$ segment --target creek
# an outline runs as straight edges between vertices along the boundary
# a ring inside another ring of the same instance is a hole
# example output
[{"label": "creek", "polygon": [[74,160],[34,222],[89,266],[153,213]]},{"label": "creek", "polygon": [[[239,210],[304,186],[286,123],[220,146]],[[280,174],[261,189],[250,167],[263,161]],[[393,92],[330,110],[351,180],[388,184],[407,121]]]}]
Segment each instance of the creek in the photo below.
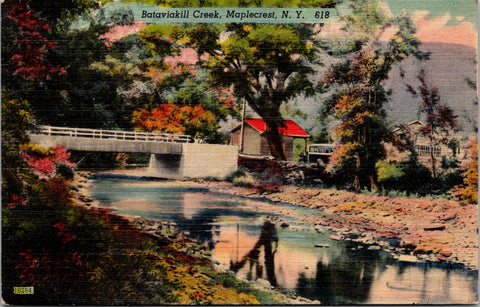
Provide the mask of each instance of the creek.
[{"label": "creek", "polygon": [[478,301],[478,271],[472,271],[457,267],[441,267],[426,263],[413,263],[394,260],[389,253],[342,241],[332,240],[328,230],[300,222],[304,216],[321,216],[318,210],[291,205],[268,202],[212,193],[205,188],[193,188],[167,181],[154,181],[97,177],[93,178],[92,196],[99,202],[99,206],[111,207],[113,212],[127,216],[136,216],[175,223],[179,230],[207,247],[214,262],[224,269],[231,269],[242,279],[255,280],[261,284],[295,292],[299,295],[328,305],[349,304],[473,304]]}]

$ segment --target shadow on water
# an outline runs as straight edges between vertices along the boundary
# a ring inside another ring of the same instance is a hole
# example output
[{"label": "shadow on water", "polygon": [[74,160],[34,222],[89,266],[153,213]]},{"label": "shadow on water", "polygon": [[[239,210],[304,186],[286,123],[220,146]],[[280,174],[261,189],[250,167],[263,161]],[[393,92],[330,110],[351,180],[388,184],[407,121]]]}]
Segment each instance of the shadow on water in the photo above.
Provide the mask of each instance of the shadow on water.
[{"label": "shadow on water", "polygon": [[[264,262],[267,278],[271,285],[275,287],[277,286],[277,282],[275,274],[275,265],[274,258],[278,245],[278,238],[275,225],[269,221],[265,221],[263,225],[260,237],[250,252],[239,261],[230,263],[230,269],[236,273],[249,261],[249,271],[246,276],[249,280],[261,278],[263,274],[263,268],[259,262],[260,250],[263,245],[264,250],[265,260]],[[255,277],[253,277],[253,267],[255,267]],[[273,249],[272,243],[276,243]]]},{"label": "shadow on water", "polygon": [[222,227],[215,222],[218,217],[223,215],[230,214],[243,218],[248,218],[256,216],[256,213],[242,211],[211,209],[203,209],[205,210],[200,210],[190,218],[186,218],[183,216],[177,216],[173,219],[182,231],[188,231],[191,238],[203,243],[207,243],[209,249],[215,249],[215,242],[213,239],[214,227],[217,231]]},{"label": "shadow on water", "polygon": [[316,273],[314,278],[307,278],[304,273],[300,273],[297,283],[296,290],[299,295],[314,300],[319,300],[324,304],[328,305],[360,303],[366,302],[369,297],[370,288],[374,280],[374,273],[378,259],[377,255],[364,251],[352,251],[347,249],[340,256],[325,263],[318,261],[316,269]]}]

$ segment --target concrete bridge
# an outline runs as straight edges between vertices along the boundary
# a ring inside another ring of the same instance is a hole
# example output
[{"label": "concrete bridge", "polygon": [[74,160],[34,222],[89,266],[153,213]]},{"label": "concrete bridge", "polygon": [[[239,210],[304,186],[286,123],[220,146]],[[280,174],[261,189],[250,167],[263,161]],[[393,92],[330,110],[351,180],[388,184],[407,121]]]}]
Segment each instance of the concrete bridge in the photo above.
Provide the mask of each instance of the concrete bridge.
[{"label": "concrete bridge", "polygon": [[62,145],[70,150],[85,151],[140,153],[151,153],[150,163],[145,176],[172,179],[197,178],[211,176],[221,178],[238,168],[238,147],[229,145],[203,144],[193,143],[193,139],[188,135],[152,132],[123,131],[43,126],[29,133],[31,141],[44,147],[53,147],[57,145]]}]

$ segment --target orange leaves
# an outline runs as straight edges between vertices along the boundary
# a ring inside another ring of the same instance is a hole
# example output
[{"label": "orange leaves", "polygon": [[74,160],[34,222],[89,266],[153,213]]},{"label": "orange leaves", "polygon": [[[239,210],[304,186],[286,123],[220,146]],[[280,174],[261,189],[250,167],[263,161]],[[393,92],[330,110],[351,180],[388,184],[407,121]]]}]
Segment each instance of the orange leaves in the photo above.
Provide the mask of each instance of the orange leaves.
[{"label": "orange leaves", "polygon": [[151,111],[143,109],[134,112],[133,116],[136,129],[146,131],[157,131],[171,133],[185,133],[188,126],[198,127],[215,123],[215,115],[211,112],[205,109],[200,105],[192,106],[180,106],[170,103],[165,103],[151,110]]},{"label": "orange leaves", "polygon": [[472,140],[469,144],[469,150],[468,155],[471,159],[461,167],[466,170],[463,174],[464,178],[464,183],[462,187],[457,187],[454,189],[453,194],[460,199],[464,200],[471,203],[478,203],[478,138]]}]

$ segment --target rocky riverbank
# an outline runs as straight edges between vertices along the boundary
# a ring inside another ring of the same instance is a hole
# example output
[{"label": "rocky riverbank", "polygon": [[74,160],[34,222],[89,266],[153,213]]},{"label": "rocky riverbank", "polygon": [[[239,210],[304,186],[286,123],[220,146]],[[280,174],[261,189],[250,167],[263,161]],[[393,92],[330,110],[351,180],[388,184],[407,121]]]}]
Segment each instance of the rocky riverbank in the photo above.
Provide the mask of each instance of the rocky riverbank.
[{"label": "rocky riverbank", "polygon": [[368,245],[370,249],[386,250],[401,261],[412,262],[432,262],[444,265],[452,265],[459,264],[473,270],[478,270],[478,206],[457,201],[444,199],[436,199],[428,197],[418,198],[377,196],[330,189],[307,188],[292,186],[286,186],[266,192],[253,188],[240,187],[224,182],[201,182],[213,192],[226,193],[243,197],[293,204],[317,209],[322,212],[321,217],[304,218],[303,222],[315,225],[315,229],[320,232],[326,229],[333,231],[332,239],[352,241]]}]

